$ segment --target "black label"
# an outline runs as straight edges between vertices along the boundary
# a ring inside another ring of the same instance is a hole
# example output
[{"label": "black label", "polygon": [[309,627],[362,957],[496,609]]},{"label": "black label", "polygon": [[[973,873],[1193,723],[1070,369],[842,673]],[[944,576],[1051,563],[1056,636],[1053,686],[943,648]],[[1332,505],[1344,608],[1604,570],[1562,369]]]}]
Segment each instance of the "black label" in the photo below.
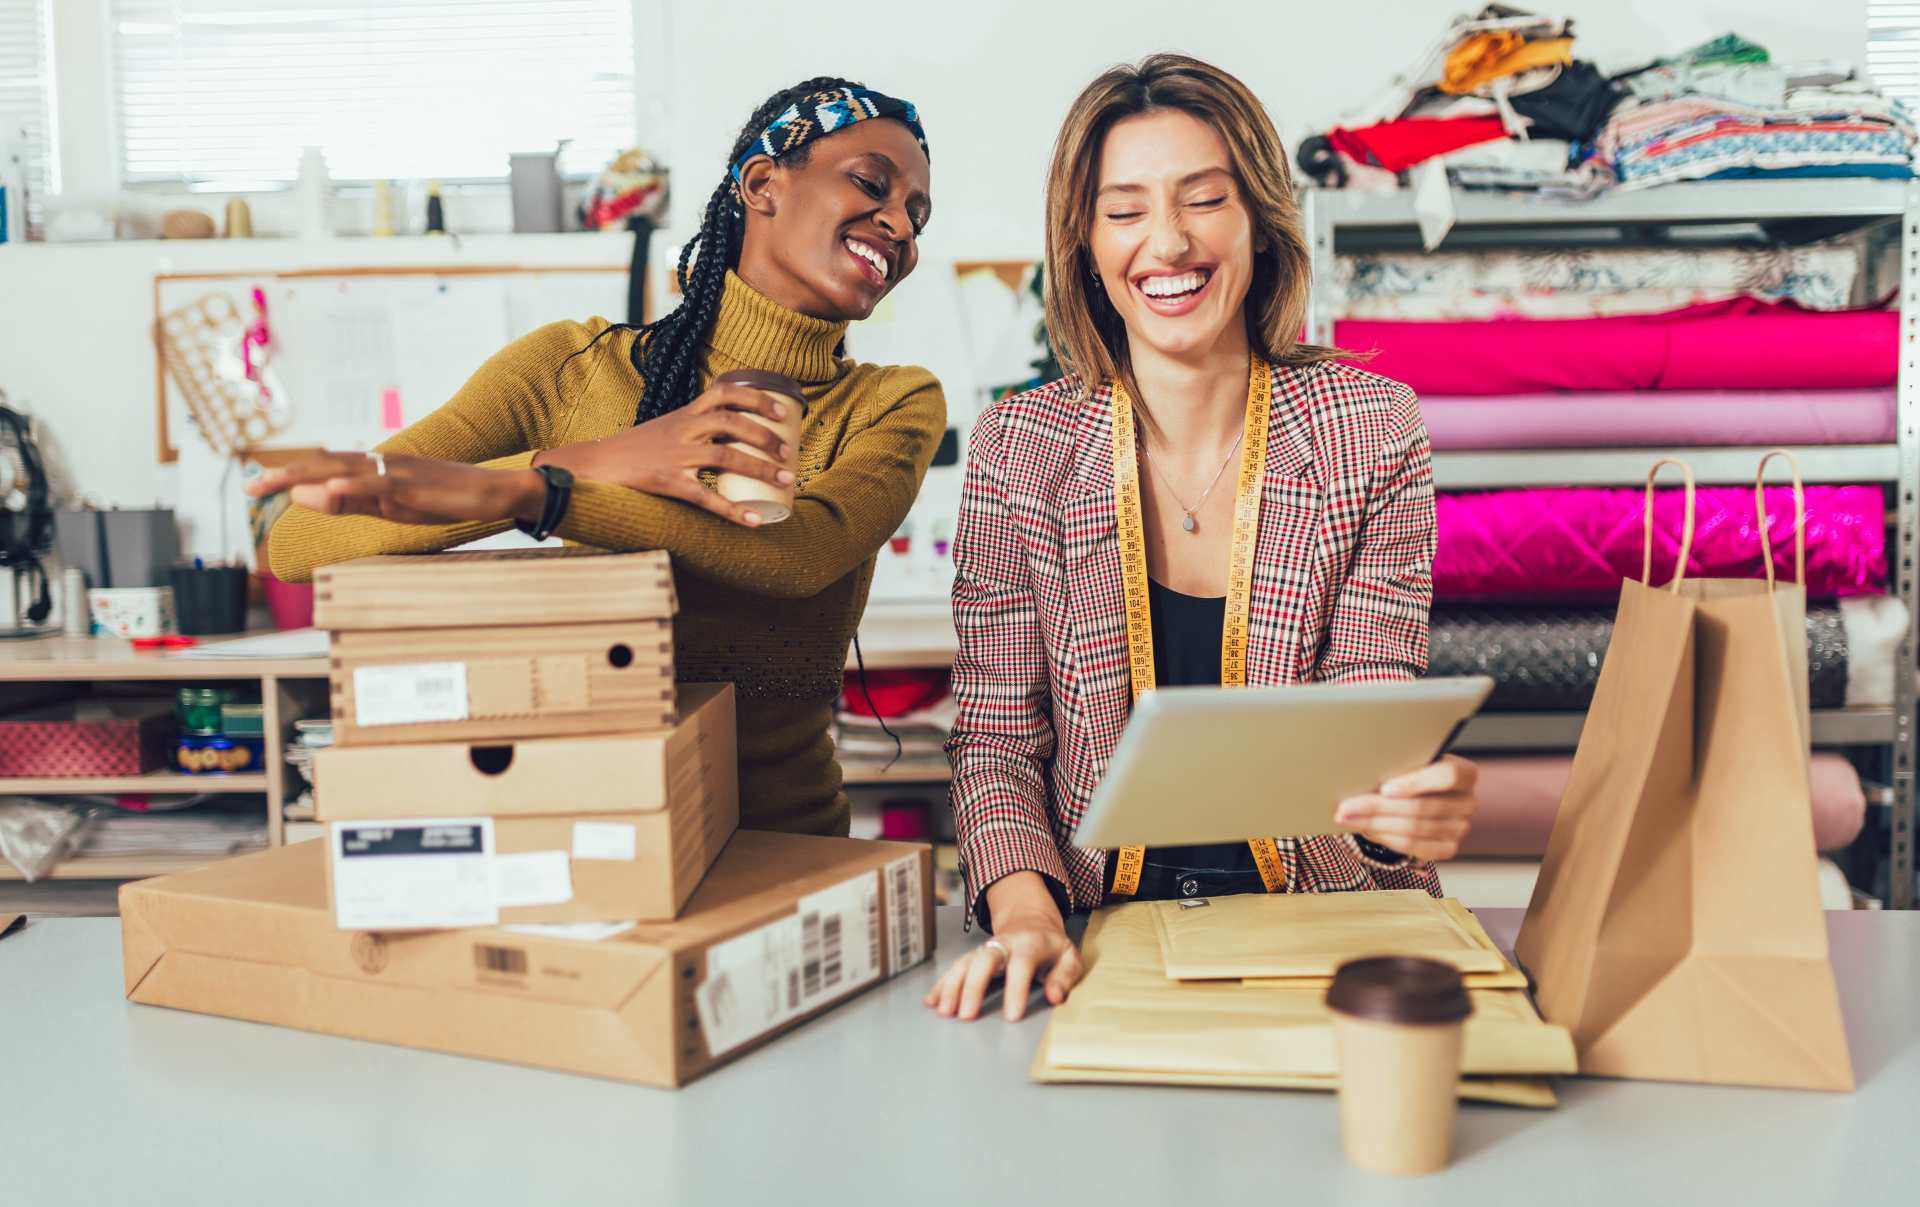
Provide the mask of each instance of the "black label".
[{"label": "black label", "polygon": [[484,852],[481,826],[474,824],[450,824],[396,827],[384,825],[342,827],[341,843],[343,857],[402,855],[472,855]]}]

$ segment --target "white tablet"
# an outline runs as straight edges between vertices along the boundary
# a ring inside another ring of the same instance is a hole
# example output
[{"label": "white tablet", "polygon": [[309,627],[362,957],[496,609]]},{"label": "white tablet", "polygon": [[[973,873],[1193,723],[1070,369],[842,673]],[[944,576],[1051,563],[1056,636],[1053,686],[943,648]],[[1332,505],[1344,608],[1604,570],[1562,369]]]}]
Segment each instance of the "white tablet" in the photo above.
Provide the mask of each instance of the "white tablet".
[{"label": "white tablet", "polygon": [[1255,837],[1344,833],[1331,819],[1336,803],[1434,761],[1479,708],[1493,687],[1491,678],[1477,676],[1382,683],[1305,685],[1257,688],[1179,687],[1153,690],[1137,701],[1124,732],[1072,840],[1081,847],[1159,846],[1234,841]]}]

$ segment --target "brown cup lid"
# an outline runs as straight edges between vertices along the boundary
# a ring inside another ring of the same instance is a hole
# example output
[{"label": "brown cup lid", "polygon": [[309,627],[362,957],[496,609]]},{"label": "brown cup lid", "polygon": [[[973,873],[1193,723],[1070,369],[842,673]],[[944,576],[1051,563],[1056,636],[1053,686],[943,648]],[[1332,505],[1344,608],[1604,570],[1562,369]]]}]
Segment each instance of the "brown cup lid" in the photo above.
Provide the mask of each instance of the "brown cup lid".
[{"label": "brown cup lid", "polygon": [[772,371],[753,369],[740,369],[717,375],[713,384],[735,384],[784,395],[795,401],[805,414],[806,405],[801,384],[792,377]]},{"label": "brown cup lid", "polygon": [[1348,962],[1339,967],[1325,999],[1329,1008],[1355,1018],[1402,1024],[1438,1024],[1460,1021],[1473,1011],[1459,970],[1439,961],[1409,957],[1375,957]]}]

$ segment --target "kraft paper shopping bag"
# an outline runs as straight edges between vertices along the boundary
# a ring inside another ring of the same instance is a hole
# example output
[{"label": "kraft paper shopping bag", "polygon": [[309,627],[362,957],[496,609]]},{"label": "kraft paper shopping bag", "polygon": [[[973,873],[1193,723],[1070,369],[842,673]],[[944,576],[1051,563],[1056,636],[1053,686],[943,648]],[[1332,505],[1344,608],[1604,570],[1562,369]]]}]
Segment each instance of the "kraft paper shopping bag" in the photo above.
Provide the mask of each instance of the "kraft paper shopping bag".
[{"label": "kraft paper shopping bag", "polygon": [[1642,581],[1624,583],[1615,629],[1532,899],[1515,949],[1545,1017],[1571,1029],[1583,1073],[1657,1080],[1847,1090],[1853,1079],[1819,898],[1808,783],[1809,730],[1804,618],[1804,490],[1794,469],[1796,582],[1775,583],[1763,494],[1756,483],[1759,536],[1766,554],[1767,580],[1687,580],[1684,568],[1693,532],[1693,479],[1687,470],[1686,517],[1674,582],[1665,590],[1651,587],[1653,481],[1664,461],[1647,478],[1647,546]]}]

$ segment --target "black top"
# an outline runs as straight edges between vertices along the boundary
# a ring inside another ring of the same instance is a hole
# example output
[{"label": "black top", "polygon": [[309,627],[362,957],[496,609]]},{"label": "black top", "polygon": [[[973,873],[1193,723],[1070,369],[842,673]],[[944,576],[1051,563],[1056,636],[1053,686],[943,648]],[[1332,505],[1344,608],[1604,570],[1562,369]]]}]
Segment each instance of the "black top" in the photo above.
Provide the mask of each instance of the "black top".
[{"label": "black top", "polygon": [[[1218,686],[1221,681],[1221,646],[1226,604],[1224,597],[1203,598],[1185,595],[1149,579],[1149,598],[1157,687]],[[1248,844],[1240,842],[1149,848],[1139,888],[1130,900],[1139,900],[1266,891]],[[1107,888],[1111,889],[1115,860],[1109,860]]]}]

